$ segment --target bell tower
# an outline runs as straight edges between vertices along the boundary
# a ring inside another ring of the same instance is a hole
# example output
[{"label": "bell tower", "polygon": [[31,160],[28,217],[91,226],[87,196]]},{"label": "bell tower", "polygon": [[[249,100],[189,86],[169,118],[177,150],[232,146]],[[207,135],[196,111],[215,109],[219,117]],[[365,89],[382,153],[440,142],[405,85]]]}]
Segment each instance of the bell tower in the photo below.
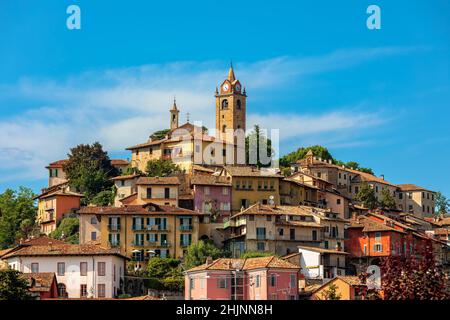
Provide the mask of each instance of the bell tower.
[{"label": "bell tower", "polygon": [[247,96],[244,87],[243,91],[240,81],[236,79],[232,65],[231,63],[228,76],[221,84],[220,89],[216,88],[215,98],[216,96],[216,131],[219,137],[225,138],[224,134],[228,128],[234,131],[239,129],[246,130],[246,100]]},{"label": "bell tower", "polygon": [[176,100],[174,97],[174,102],[172,107],[170,110],[171,119],[170,120],[170,129],[173,130],[179,127],[179,111],[177,108],[176,104]]}]

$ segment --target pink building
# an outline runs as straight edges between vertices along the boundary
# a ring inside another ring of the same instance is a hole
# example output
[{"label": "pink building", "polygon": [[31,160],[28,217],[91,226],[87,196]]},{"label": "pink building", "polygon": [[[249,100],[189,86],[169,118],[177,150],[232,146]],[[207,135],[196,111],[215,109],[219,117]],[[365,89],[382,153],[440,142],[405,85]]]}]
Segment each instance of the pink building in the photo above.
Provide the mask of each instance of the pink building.
[{"label": "pink building", "polygon": [[212,222],[221,222],[230,215],[231,197],[231,181],[226,177],[200,174],[192,177],[191,182],[194,192],[194,210],[204,213],[215,215],[215,220]]},{"label": "pink building", "polygon": [[192,268],[185,273],[185,300],[296,300],[298,296],[298,280],[300,271],[300,267],[282,259],[273,256],[265,257],[241,259],[222,258],[213,261],[209,258],[206,263],[200,266]]}]

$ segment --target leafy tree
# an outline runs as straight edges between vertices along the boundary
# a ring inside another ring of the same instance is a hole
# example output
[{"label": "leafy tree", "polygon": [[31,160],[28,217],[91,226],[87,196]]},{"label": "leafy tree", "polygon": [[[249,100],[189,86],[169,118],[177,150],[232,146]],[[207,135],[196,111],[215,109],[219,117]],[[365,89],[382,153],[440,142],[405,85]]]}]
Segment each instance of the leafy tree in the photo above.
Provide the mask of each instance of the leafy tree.
[{"label": "leafy tree", "polygon": [[435,197],[436,211],[437,214],[441,214],[445,215],[450,209],[450,202],[441,192],[437,192]]},{"label": "leafy tree", "polygon": [[176,275],[180,273],[179,271],[180,259],[166,258],[154,257],[149,260],[147,267],[147,276],[162,279]]},{"label": "leafy tree", "polygon": [[71,149],[68,155],[68,161],[63,164],[63,169],[69,181],[70,185],[80,192],[84,194],[85,198],[82,200],[82,204],[88,204],[96,194],[102,191],[110,189],[112,187],[113,183],[110,178],[118,175],[118,170],[112,165],[107,152],[103,151],[102,145],[96,142],[91,145],[87,144],[81,144]]},{"label": "leafy tree", "polygon": [[341,298],[341,294],[337,293],[337,286],[333,283],[331,284],[330,284],[328,289],[324,291],[321,295],[321,298],[325,300],[340,300]]},{"label": "leafy tree", "polygon": [[249,258],[265,257],[269,256],[273,256],[274,254],[275,253],[265,252],[252,251],[248,251],[241,254],[240,258],[244,259]]},{"label": "leafy tree", "polygon": [[211,241],[204,241],[200,240],[198,243],[190,245],[187,250],[184,261],[184,265],[185,269],[189,269],[194,267],[200,265],[204,264],[208,256],[210,256],[215,259],[226,256],[226,253],[221,250],[214,245]]},{"label": "leafy tree", "polygon": [[380,204],[383,208],[394,209],[396,208],[396,203],[394,198],[391,194],[388,188],[383,187],[381,191]]},{"label": "leafy tree", "polygon": [[450,298],[449,294],[447,290],[448,284],[447,278],[441,267],[435,261],[431,244],[430,242],[421,253],[421,259],[417,259],[415,256],[411,255],[405,257],[397,256],[392,256],[386,257],[381,260],[381,269],[382,275],[381,282],[384,295],[384,299],[391,300],[442,300]]},{"label": "leafy tree", "polygon": [[363,204],[366,208],[370,209],[374,209],[378,206],[378,202],[374,191],[373,188],[371,188],[369,184],[365,182],[364,182],[360,184],[360,187],[358,192],[356,195],[355,199]]},{"label": "leafy tree", "polygon": [[28,293],[28,285],[26,280],[20,276],[20,272],[10,269],[0,270],[0,300],[28,300],[31,298]]},{"label": "leafy tree", "polygon": [[304,158],[309,150],[311,150],[315,156],[325,160],[334,160],[328,149],[322,146],[318,145],[313,145],[315,146],[303,147],[297,149],[297,150],[290,153],[280,158],[280,166],[286,167],[290,166],[290,164]]},{"label": "leafy tree", "polygon": [[129,165],[123,171],[122,175],[129,175],[136,174],[143,175],[143,172],[136,167],[131,167],[133,166]]},{"label": "leafy tree", "polygon": [[6,248],[16,243],[19,238],[27,238],[30,233],[34,230],[35,221],[37,209],[33,198],[36,196],[30,188],[20,187],[18,191],[7,189],[2,193],[0,195],[0,248]]},{"label": "leafy tree", "polygon": [[[268,167],[271,165],[271,161],[274,154],[274,150],[272,148],[272,143],[270,139],[261,131],[259,126],[255,125],[253,130],[245,139],[246,159],[246,163],[249,164],[250,160],[254,161],[254,156],[250,159],[250,147],[254,147],[252,142],[252,146],[249,141],[255,141],[256,143],[256,150],[251,150],[252,152],[256,152],[256,166],[259,168],[264,167]],[[267,159],[261,159],[260,154],[260,148],[263,148],[265,145],[266,151],[265,155],[271,160],[266,163],[262,163],[261,161],[267,162]],[[255,165],[255,163],[251,163],[251,165]]]},{"label": "leafy tree", "polygon": [[113,189],[109,190],[105,190],[98,193],[92,198],[91,203],[92,204],[100,206],[108,206],[112,204],[113,204],[115,196],[115,190],[111,190]]},{"label": "leafy tree", "polygon": [[78,244],[79,240],[79,219],[76,217],[66,217],[61,220],[58,224],[57,228],[51,233],[50,232],[50,237],[57,239],[62,239],[64,236],[64,240],[69,243]]},{"label": "leafy tree", "polygon": [[160,177],[164,177],[169,176],[173,174],[181,172],[181,170],[178,165],[174,164],[171,159],[152,159],[154,160],[150,160],[147,162],[146,171],[147,175],[151,177],[159,176]]},{"label": "leafy tree", "polygon": [[156,140],[160,140],[164,138],[170,130],[171,129],[164,129],[155,132],[150,135],[150,138],[155,141]]}]

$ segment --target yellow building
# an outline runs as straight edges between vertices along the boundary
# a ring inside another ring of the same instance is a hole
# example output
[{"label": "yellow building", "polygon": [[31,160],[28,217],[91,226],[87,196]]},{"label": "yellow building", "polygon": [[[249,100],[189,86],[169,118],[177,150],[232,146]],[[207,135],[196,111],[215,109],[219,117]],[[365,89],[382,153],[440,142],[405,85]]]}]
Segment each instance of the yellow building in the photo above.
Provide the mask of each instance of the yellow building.
[{"label": "yellow building", "polygon": [[291,177],[280,180],[280,200],[281,204],[286,205],[317,205],[318,201],[318,192],[319,188],[315,186],[307,184],[299,180],[293,179]]},{"label": "yellow building", "polygon": [[135,174],[128,175],[118,176],[111,179],[114,183],[116,189],[116,193],[114,201],[114,207],[118,207],[122,206],[122,200],[132,195],[137,193],[136,182],[141,175]]},{"label": "yellow building", "polygon": [[328,300],[328,292],[330,292],[330,286],[334,285],[336,288],[335,294],[339,296],[339,300],[362,300],[363,296],[366,286],[357,276],[338,276],[330,281],[324,284],[315,290],[314,291],[311,298],[313,300]]},{"label": "yellow building", "polygon": [[232,193],[231,212],[234,213],[238,212],[258,202],[269,205],[272,200],[275,205],[280,205],[280,195],[279,188],[280,180],[284,177],[281,175],[273,172],[269,170],[259,169],[249,166],[225,166],[219,171],[218,175],[227,177],[230,179],[232,187]]},{"label": "yellow building", "polygon": [[[102,246],[120,248],[121,253],[138,261],[145,261],[152,256],[181,258],[188,246],[192,243],[197,243],[199,238],[199,217],[204,215],[198,212],[169,205],[158,205],[151,203],[141,205],[129,205],[122,207],[85,207],[79,210],[80,218],[80,241],[90,241],[89,234],[92,230],[99,231],[97,238]],[[92,226],[91,221],[97,225]]]},{"label": "yellow building", "polygon": [[413,184],[401,184],[397,186],[399,187],[398,196],[396,200],[399,209],[412,214],[419,217],[430,217],[435,215],[435,192],[426,189]]}]

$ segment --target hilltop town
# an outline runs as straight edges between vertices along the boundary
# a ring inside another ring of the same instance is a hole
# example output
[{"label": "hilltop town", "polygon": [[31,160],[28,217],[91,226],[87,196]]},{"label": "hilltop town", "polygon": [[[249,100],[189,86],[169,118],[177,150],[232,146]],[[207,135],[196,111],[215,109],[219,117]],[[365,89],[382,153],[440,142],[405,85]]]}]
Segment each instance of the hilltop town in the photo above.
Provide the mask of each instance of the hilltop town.
[{"label": "hilltop town", "polygon": [[[0,251],[0,258],[4,266],[19,271],[29,284],[31,293],[39,299],[58,298],[127,299],[156,299],[167,298],[193,300],[208,299],[252,300],[349,299],[368,299],[370,293],[382,298],[394,295],[394,290],[383,287],[380,278],[373,278],[373,286],[367,280],[367,270],[381,270],[390,261],[415,258],[419,269],[421,261],[434,260],[444,278],[450,272],[450,219],[437,209],[437,193],[408,180],[403,184],[390,183],[389,178],[339,164],[330,159],[322,159],[310,149],[304,157],[288,164],[287,171],[278,167],[249,164],[245,144],[247,93],[231,66],[227,76],[215,92],[215,134],[210,135],[207,129],[188,122],[180,124],[180,110],[175,100],[168,111],[167,122],[170,128],[126,148],[131,154],[129,159],[107,159],[115,175],[109,178],[113,187],[112,199],[105,205],[86,200],[88,196],[67,177],[66,167],[73,159],[56,159],[45,168],[48,172],[48,184],[37,197],[36,223],[40,232]],[[150,265],[169,258],[178,263],[173,269],[176,274],[164,279],[164,288],[148,282]],[[68,241],[67,234],[56,237],[55,233],[63,219],[77,219],[79,226],[77,241]],[[191,255],[201,245],[213,247],[214,255],[198,256],[202,261],[192,262]],[[152,174],[148,163],[169,166],[169,174]],[[177,279],[182,284],[175,289],[167,285],[170,279]]]}]

